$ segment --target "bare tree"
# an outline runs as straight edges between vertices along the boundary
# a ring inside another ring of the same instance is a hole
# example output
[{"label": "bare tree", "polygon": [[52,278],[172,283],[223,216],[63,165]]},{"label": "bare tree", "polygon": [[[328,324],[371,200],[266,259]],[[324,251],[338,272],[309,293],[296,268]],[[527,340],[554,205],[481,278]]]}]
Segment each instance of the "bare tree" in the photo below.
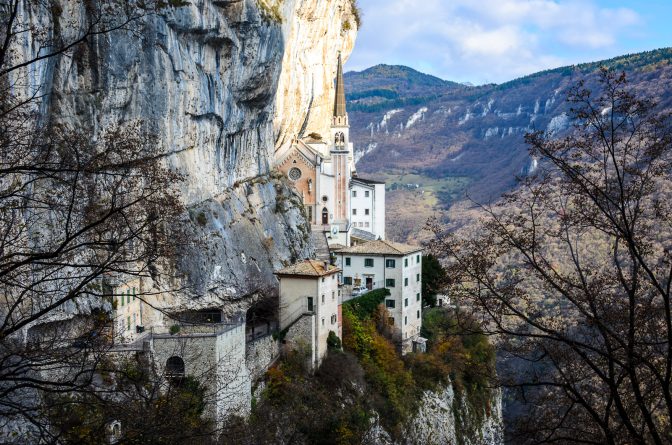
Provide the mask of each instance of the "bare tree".
[{"label": "bare tree", "polygon": [[[107,341],[109,325],[106,280],[111,277],[148,278],[159,282],[162,261],[169,261],[179,240],[170,228],[183,210],[174,186],[181,178],[162,164],[162,149],[143,122],[121,122],[101,130],[75,127],[58,118],[58,110],[49,110],[47,84],[36,75],[42,62],[73,56],[81,46],[111,33],[137,31],[138,19],[167,5],[163,2],[139,1],[81,2],[82,17],[70,17],[57,2],[42,0],[0,0],[0,422],[0,434],[14,434],[22,424],[43,440],[54,439],[45,415],[52,396],[88,391],[111,342]],[[41,23],[46,10],[53,20]]]},{"label": "bare tree", "polygon": [[543,167],[537,177],[528,179],[494,206],[484,207],[477,231],[472,226],[470,235],[446,233],[438,222],[431,225],[437,237],[432,247],[450,264],[451,294],[480,317],[490,333],[498,336],[502,367],[499,372],[505,386],[514,389],[522,411],[512,441],[525,443],[663,444],[672,442],[672,315],[671,308],[672,262],[671,254],[672,214],[670,206],[672,154],[672,120],[651,99],[638,97],[622,75],[602,69],[593,92],[581,82],[568,94],[574,125],[564,138],[537,131],[526,136],[531,152]]}]

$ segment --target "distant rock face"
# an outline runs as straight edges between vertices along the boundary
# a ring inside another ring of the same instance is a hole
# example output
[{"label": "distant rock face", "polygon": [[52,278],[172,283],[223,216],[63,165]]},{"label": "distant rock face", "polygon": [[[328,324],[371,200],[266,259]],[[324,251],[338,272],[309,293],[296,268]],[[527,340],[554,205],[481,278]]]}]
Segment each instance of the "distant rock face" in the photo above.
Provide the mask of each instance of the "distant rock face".
[{"label": "distant rock face", "polygon": [[477,414],[464,397],[456,396],[453,385],[449,384],[436,391],[426,391],[418,405],[419,409],[412,416],[403,430],[403,437],[397,441],[393,440],[390,435],[380,424],[380,420],[375,418],[366,441],[379,445],[504,445],[504,427],[502,413],[502,400],[500,391],[493,391],[487,411]]},{"label": "distant rock face", "polygon": [[[322,131],[329,122],[326,106],[333,94],[333,79],[338,51],[349,55],[357,33],[349,0],[192,0],[182,7],[167,7],[132,24],[132,30],[122,30],[90,39],[65,56],[49,58],[31,68],[26,92],[39,86],[47,95],[41,109],[43,117],[97,132],[117,122],[142,120],[164,150],[166,164],[185,175],[180,191],[185,204],[193,211],[207,213],[205,228],[192,222],[194,236],[207,238],[210,255],[203,252],[185,259],[179,266],[195,297],[212,296],[202,301],[207,305],[274,287],[273,267],[311,254],[310,237],[305,237],[303,214],[296,207],[296,200],[286,199],[276,212],[278,196],[292,195],[279,179],[269,179],[276,146],[303,130]],[[54,0],[53,4],[22,0],[21,14],[47,35],[73,38],[78,27],[87,23],[87,9],[105,4],[102,0]],[[25,33],[16,58],[34,56],[39,52],[35,34]]]},{"label": "distant rock face", "polygon": [[463,397],[457,399],[452,385],[448,385],[440,392],[425,392],[418,411],[405,432],[405,444],[437,444],[494,445],[502,445],[504,441],[501,392],[495,391],[489,403],[489,412],[478,416]]}]

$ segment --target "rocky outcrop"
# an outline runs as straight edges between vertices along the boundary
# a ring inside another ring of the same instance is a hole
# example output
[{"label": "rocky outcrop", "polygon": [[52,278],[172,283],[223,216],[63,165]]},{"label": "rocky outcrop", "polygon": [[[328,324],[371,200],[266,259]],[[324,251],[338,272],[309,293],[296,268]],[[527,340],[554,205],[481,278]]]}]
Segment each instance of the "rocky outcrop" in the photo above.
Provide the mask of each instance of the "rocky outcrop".
[{"label": "rocky outcrop", "polygon": [[503,427],[501,391],[494,391],[483,412],[476,412],[477,408],[470,405],[464,396],[456,395],[452,385],[448,385],[443,390],[435,392],[425,392],[420,403],[420,408],[411,421],[405,431],[405,437],[404,444],[423,444],[497,445],[503,444]]},{"label": "rocky outcrop", "polygon": [[[156,14],[149,14],[116,31],[92,37],[61,56],[46,59],[19,74],[30,81],[16,84],[24,87],[26,96],[37,89],[46,94],[40,110],[43,117],[97,133],[118,122],[141,121],[163,149],[165,163],[185,176],[179,192],[191,215],[188,232],[206,248],[189,253],[179,263],[178,275],[184,277],[187,300],[174,302],[180,309],[241,300],[242,296],[272,292],[275,286],[274,268],[312,253],[298,201],[281,181],[270,178],[276,145],[303,131],[321,131],[330,122],[326,110],[333,88],[337,52],[350,53],[356,34],[350,0],[191,0],[180,7],[164,7]],[[71,41],[91,21],[91,11],[108,3],[101,0],[55,0],[51,2],[22,1],[20,15],[35,26],[23,34],[14,57],[27,59],[40,51],[39,40],[58,38]]]},{"label": "rocky outcrop", "polygon": [[438,390],[434,391],[426,391],[418,405],[418,410],[407,423],[402,433],[403,437],[397,441],[381,426],[379,418],[374,419],[366,439],[367,443],[379,445],[503,445],[504,440],[501,391],[497,390],[492,392],[486,406],[477,408],[471,405],[463,395],[456,394],[451,383]]}]

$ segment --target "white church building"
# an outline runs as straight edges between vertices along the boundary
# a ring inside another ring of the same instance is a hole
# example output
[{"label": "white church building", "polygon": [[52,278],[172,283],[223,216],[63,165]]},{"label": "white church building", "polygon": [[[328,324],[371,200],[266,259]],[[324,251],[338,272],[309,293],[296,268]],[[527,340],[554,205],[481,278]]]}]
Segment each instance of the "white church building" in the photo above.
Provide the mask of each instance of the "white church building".
[{"label": "white church building", "polygon": [[339,54],[334,108],[329,137],[320,139],[311,137],[294,140],[289,148],[275,160],[279,171],[286,175],[301,195],[314,231],[326,232],[329,245],[340,244],[348,247],[353,243],[378,239],[385,239],[385,183],[358,177],[356,172],[348,116],[346,110],[346,103],[341,56]]}]

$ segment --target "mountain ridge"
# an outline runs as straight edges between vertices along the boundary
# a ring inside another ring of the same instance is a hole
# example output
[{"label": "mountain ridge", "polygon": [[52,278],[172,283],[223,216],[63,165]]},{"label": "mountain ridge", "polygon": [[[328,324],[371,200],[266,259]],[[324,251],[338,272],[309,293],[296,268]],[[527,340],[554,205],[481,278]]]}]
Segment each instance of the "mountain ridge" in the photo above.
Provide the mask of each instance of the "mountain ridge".
[{"label": "mountain ridge", "polygon": [[405,242],[422,240],[419,218],[437,216],[448,219],[448,210],[456,203],[464,201],[467,196],[478,203],[490,202],[516,185],[516,177],[534,171],[536,164],[529,154],[523,138],[526,133],[539,130],[560,133],[569,127],[569,106],[565,99],[570,87],[583,80],[589,88],[595,88],[598,68],[604,66],[626,72],[632,85],[643,93],[658,99],[663,107],[672,109],[672,48],[663,48],[645,52],[624,55],[604,60],[546,70],[500,84],[490,84],[472,87],[430,76],[408,67],[389,65],[379,65],[363,71],[345,73],[352,138],[355,142],[358,170],[368,176],[387,181],[389,189],[388,212],[401,215],[388,229],[388,236],[397,241]]}]

